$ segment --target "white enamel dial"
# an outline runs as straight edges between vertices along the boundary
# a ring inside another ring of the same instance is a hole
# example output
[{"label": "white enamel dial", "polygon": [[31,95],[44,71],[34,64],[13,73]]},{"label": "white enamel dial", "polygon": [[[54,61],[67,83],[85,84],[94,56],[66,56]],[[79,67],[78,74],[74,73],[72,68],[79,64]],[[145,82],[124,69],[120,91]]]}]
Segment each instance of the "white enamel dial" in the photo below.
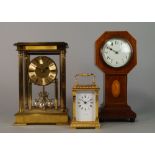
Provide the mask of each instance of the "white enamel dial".
[{"label": "white enamel dial", "polygon": [[95,121],[96,104],[96,100],[95,93],[94,91],[85,91],[83,92],[79,91],[76,96],[76,120],[79,121]]},{"label": "white enamel dial", "polygon": [[106,62],[106,64],[112,67],[116,67],[115,68],[124,66],[128,63],[130,59],[132,54],[132,50],[131,46],[128,42],[128,41],[121,39],[117,39],[113,38],[115,39],[111,39],[107,41],[101,49],[101,53],[105,62]]}]

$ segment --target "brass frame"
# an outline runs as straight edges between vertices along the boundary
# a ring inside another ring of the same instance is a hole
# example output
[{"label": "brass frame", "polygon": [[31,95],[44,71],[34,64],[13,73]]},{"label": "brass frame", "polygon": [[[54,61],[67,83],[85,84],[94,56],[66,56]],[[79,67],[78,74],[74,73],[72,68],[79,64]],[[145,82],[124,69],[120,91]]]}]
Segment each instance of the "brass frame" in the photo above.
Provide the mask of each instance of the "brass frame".
[{"label": "brass frame", "polygon": [[[18,53],[19,65],[19,111],[15,115],[16,121],[15,119],[15,124],[67,124],[68,122],[68,117],[66,107],[66,48],[68,48],[68,44],[64,42],[37,42],[39,43],[33,42],[29,42],[25,43],[18,43],[14,44],[17,48]],[[58,55],[59,57],[60,69],[60,76],[59,74],[60,82],[60,86],[59,91],[60,89],[60,109],[58,106],[58,79],[55,80],[55,92],[55,98],[56,96],[55,103],[56,106],[53,112],[42,112],[34,111],[31,109],[32,105],[32,84],[28,76],[28,67],[30,63],[30,56],[33,55]],[[27,111],[26,109],[27,106]]]},{"label": "brass frame", "polygon": [[[75,83],[72,89],[73,103],[73,112],[72,121],[70,126],[73,128],[100,128],[98,113],[99,97],[99,89],[96,84],[96,78],[94,74],[77,74],[75,77]],[[76,95],[78,91],[95,91],[96,95],[96,120],[94,121],[77,121],[76,118]],[[80,85],[78,82],[78,77],[80,76],[91,76],[93,77],[92,84],[90,85]]]}]

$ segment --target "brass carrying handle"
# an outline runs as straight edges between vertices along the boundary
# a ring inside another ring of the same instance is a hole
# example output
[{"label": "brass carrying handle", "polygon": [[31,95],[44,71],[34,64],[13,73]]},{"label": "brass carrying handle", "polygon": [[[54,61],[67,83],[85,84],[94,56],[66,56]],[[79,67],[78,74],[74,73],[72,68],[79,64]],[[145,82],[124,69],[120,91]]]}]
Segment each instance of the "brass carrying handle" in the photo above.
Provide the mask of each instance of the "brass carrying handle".
[{"label": "brass carrying handle", "polygon": [[81,74],[76,74],[74,78],[75,78],[75,85],[78,85],[78,78],[81,77],[90,77],[91,75],[92,79],[92,84],[95,85],[96,83],[96,76],[92,73],[79,73]]}]

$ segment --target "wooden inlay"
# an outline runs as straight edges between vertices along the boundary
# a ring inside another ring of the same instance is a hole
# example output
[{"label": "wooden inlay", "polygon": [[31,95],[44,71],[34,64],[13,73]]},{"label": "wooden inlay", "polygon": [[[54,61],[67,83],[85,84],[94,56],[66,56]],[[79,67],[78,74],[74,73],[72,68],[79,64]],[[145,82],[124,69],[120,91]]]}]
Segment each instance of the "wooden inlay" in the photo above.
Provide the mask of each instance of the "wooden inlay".
[{"label": "wooden inlay", "polygon": [[112,94],[114,97],[118,97],[120,94],[120,84],[118,80],[114,80],[112,84]]}]

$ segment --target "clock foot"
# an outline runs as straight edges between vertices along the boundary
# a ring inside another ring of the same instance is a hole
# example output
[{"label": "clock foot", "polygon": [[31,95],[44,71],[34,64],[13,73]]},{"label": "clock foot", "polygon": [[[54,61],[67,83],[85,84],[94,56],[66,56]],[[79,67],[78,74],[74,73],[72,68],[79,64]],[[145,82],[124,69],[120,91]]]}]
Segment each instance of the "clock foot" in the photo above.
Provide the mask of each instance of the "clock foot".
[{"label": "clock foot", "polygon": [[130,118],[129,121],[131,122],[135,122],[135,118]]},{"label": "clock foot", "polygon": [[100,110],[99,116],[100,120],[100,122],[109,121],[125,121],[134,122],[136,117],[136,113],[132,111],[130,107],[128,105],[126,106],[106,106],[101,109]]}]

